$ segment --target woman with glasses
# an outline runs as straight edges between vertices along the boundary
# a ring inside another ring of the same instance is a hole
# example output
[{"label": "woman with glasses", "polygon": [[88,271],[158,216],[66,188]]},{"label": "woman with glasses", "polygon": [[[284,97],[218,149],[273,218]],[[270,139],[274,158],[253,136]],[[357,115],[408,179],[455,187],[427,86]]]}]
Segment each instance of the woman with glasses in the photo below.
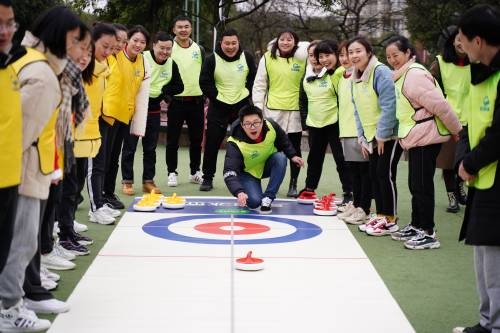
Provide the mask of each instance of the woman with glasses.
[{"label": "woman with glasses", "polygon": [[[257,106],[245,106],[239,112],[239,119],[232,124],[230,136],[226,145],[226,152],[223,175],[226,184],[229,190],[237,199],[239,206],[254,209],[259,207],[262,214],[271,213],[271,204],[275,198],[286,172],[287,158],[291,160],[297,167],[301,167],[304,163],[302,159],[296,152],[284,130],[273,120],[264,119],[262,112]],[[262,178],[269,178],[267,188],[262,192],[261,182]]]}]

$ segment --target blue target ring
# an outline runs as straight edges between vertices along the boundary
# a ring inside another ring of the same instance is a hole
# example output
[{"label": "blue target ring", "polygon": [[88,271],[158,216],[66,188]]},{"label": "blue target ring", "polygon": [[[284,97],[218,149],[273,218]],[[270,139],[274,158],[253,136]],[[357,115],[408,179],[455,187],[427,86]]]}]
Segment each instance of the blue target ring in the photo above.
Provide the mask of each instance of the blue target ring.
[{"label": "blue target ring", "polygon": [[[157,220],[145,224],[142,228],[144,232],[152,236],[175,241],[205,244],[230,244],[230,240],[192,237],[175,233],[169,230],[169,226],[173,224],[194,219],[227,219],[228,215],[189,215]],[[235,218],[239,218],[261,220],[268,220],[287,224],[296,228],[296,231],[291,234],[284,236],[258,239],[234,240],[234,244],[260,244],[281,243],[298,241],[308,239],[318,235],[323,231],[320,227],[314,224],[302,221],[285,218],[264,216],[244,215],[235,215]]]}]

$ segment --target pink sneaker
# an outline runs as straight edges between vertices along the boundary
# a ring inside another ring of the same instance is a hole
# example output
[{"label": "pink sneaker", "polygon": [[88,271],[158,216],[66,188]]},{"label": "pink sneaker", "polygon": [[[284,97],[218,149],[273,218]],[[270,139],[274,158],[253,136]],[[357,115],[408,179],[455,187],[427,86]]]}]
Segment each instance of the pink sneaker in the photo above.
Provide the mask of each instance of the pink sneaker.
[{"label": "pink sneaker", "polygon": [[399,226],[397,224],[397,217],[395,221],[396,222],[389,222],[389,220],[385,217],[380,218],[377,223],[371,227],[366,228],[366,232],[368,235],[375,236],[383,236],[388,235],[399,230]]},{"label": "pink sneaker", "polygon": [[377,224],[378,220],[382,217],[374,213],[372,213],[369,218],[367,222],[358,226],[359,231],[364,232],[366,232],[367,228],[372,227],[376,224]]}]

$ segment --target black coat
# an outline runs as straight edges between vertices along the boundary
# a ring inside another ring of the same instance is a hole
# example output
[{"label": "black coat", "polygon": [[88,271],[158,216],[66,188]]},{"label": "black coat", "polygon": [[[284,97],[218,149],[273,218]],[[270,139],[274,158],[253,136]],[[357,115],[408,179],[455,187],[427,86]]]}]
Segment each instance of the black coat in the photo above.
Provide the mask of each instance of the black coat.
[{"label": "black coat", "polygon": [[[494,183],[491,188],[484,190],[469,188],[467,204],[459,239],[464,240],[466,244],[475,245],[500,246],[500,164],[496,171]],[[468,136],[466,131],[462,131],[457,151],[458,160],[463,162],[464,169],[469,173],[475,175],[480,169],[489,164],[500,159],[500,84],[497,87],[497,97],[494,105],[493,118],[491,126],[487,128],[484,136],[480,141],[478,145],[471,150],[469,148]],[[489,67],[481,64],[471,64],[471,81],[473,85],[482,82],[500,70],[500,51],[494,58]]]}]

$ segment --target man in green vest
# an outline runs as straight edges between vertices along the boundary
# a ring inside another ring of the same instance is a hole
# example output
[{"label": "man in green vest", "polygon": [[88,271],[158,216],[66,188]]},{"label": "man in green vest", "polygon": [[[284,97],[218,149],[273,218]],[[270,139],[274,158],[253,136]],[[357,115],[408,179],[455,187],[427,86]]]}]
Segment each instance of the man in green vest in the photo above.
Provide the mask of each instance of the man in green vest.
[{"label": "man in green vest", "polygon": [[[273,120],[263,118],[262,110],[254,106],[246,105],[239,112],[239,118],[231,126],[230,136],[226,145],[226,152],[223,175],[226,184],[232,195],[237,197],[238,206],[254,209],[259,207],[262,214],[271,214],[271,204],[275,198],[286,172],[287,158],[301,168],[305,163],[297,154],[283,129]],[[262,191],[261,182],[262,178],[270,178],[266,190]]]},{"label": "man in green vest", "polygon": [[468,182],[469,190],[463,224],[460,233],[460,239],[473,246],[476,281],[480,304],[479,323],[471,327],[458,327],[453,330],[454,333],[464,332],[469,333],[500,333],[500,222],[498,215],[500,204],[500,177],[498,163],[500,156],[500,35],[500,12],[497,8],[487,5],[478,5],[467,11],[461,18],[459,24],[459,39],[471,62],[470,108],[464,108],[469,129],[462,133],[457,152],[459,161],[458,174],[463,180]]},{"label": "man in green vest", "polygon": [[250,52],[241,49],[238,35],[235,29],[228,29],[222,33],[220,42],[216,47],[214,53],[208,57],[203,65],[200,77],[200,86],[204,94],[210,101],[207,114],[207,125],[203,159],[203,181],[199,191],[210,191],[213,187],[213,179],[216,169],[218,151],[227,131],[227,127],[237,119],[239,110],[244,106],[250,104],[252,88],[256,72],[256,68],[254,59]]}]

